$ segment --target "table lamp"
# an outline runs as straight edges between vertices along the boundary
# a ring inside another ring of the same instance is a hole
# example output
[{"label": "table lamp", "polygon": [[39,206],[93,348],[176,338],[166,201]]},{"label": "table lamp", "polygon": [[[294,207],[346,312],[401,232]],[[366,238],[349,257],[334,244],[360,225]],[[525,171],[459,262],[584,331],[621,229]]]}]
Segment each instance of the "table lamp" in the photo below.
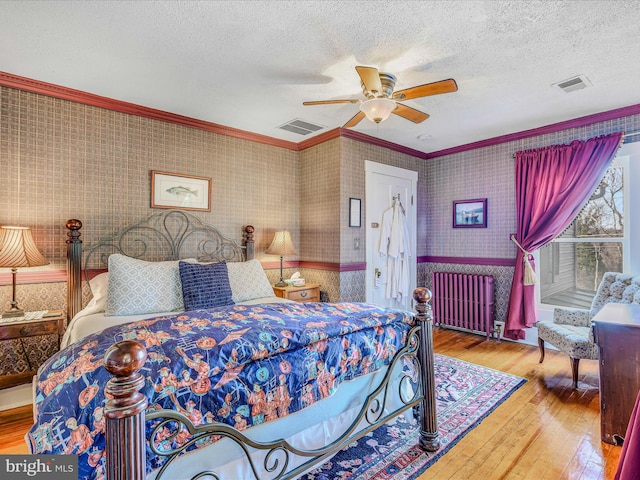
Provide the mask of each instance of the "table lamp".
[{"label": "table lamp", "polygon": [[289,231],[279,231],[275,233],[271,244],[265,252],[265,253],[275,255],[280,255],[280,281],[274,285],[280,287],[287,285],[283,278],[283,255],[295,255],[296,253]]},{"label": "table lamp", "polygon": [[16,284],[17,268],[22,267],[33,267],[45,265],[49,263],[42,255],[36,246],[31,234],[31,230],[26,227],[2,226],[0,229],[0,268],[11,268],[12,276],[12,297],[11,308],[2,314],[2,317],[18,317],[24,315],[24,311],[19,308],[16,301]]}]

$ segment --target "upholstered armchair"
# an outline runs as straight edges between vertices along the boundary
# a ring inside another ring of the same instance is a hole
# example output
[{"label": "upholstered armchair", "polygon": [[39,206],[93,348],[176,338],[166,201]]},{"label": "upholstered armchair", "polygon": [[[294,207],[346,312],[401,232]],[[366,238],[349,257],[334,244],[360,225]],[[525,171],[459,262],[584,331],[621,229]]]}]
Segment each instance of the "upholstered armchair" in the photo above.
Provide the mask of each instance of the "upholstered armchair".
[{"label": "upholstered armchair", "polygon": [[538,341],[541,355],[540,364],[544,361],[545,351],[545,341],[568,355],[571,361],[573,388],[578,388],[578,368],[580,359],[598,359],[598,348],[595,344],[591,320],[600,309],[607,303],[640,303],[640,277],[613,272],[605,273],[594,298],[590,310],[571,309],[558,307],[554,309],[553,322],[538,322],[536,325],[538,329]]}]

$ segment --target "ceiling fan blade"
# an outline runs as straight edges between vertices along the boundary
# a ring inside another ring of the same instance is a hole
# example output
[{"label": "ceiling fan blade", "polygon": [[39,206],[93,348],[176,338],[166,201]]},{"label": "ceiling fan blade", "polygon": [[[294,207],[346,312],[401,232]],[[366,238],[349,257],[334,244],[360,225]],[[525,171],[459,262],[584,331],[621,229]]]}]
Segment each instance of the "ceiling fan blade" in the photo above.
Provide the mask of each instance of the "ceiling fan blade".
[{"label": "ceiling fan blade", "polygon": [[366,90],[371,92],[375,94],[382,94],[382,86],[378,70],[374,67],[356,66],[356,70]]},{"label": "ceiling fan blade", "polygon": [[406,100],[428,96],[446,93],[454,92],[458,89],[455,80],[451,79],[440,81],[417,86],[394,92],[393,98],[399,100]]},{"label": "ceiling fan blade", "polygon": [[341,99],[337,100],[333,100],[315,101],[309,101],[303,102],[303,105],[312,105],[333,104],[354,103],[361,103],[361,100],[351,99]]},{"label": "ceiling fan blade", "polygon": [[361,120],[365,118],[365,114],[363,112],[359,111],[358,113],[351,118],[348,122],[344,124],[342,128],[349,128],[354,126],[358,124]]},{"label": "ceiling fan blade", "polygon": [[397,103],[397,108],[391,112],[415,123],[420,123],[429,118],[429,115],[425,113],[415,109],[399,103]]}]

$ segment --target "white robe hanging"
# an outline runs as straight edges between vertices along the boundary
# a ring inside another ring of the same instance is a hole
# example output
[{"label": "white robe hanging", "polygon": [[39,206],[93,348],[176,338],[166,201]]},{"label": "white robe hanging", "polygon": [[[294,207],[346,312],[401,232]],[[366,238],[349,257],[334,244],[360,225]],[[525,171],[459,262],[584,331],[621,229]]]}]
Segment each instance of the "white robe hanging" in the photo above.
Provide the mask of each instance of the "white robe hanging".
[{"label": "white robe hanging", "polygon": [[411,252],[410,250],[408,228],[405,215],[399,202],[395,201],[392,207],[383,213],[380,231],[378,250],[380,254],[387,257],[387,279],[385,293],[385,298],[401,300],[409,296],[410,282],[410,268],[409,259]]}]

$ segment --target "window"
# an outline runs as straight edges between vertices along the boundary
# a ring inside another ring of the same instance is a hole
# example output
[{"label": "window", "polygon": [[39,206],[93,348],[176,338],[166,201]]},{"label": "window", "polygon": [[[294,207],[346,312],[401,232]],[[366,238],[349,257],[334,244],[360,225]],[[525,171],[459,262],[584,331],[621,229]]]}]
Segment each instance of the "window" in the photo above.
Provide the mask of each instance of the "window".
[{"label": "window", "polygon": [[609,167],[596,190],[574,220],[561,235],[541,249],[538,255],[540,295],[540,300],[542,304],[589,309],[593,298],[604,273],[610,271],[623,272],[628,248],[628,235],[625,226],[625,175],[627,159],[618,159]]}]

